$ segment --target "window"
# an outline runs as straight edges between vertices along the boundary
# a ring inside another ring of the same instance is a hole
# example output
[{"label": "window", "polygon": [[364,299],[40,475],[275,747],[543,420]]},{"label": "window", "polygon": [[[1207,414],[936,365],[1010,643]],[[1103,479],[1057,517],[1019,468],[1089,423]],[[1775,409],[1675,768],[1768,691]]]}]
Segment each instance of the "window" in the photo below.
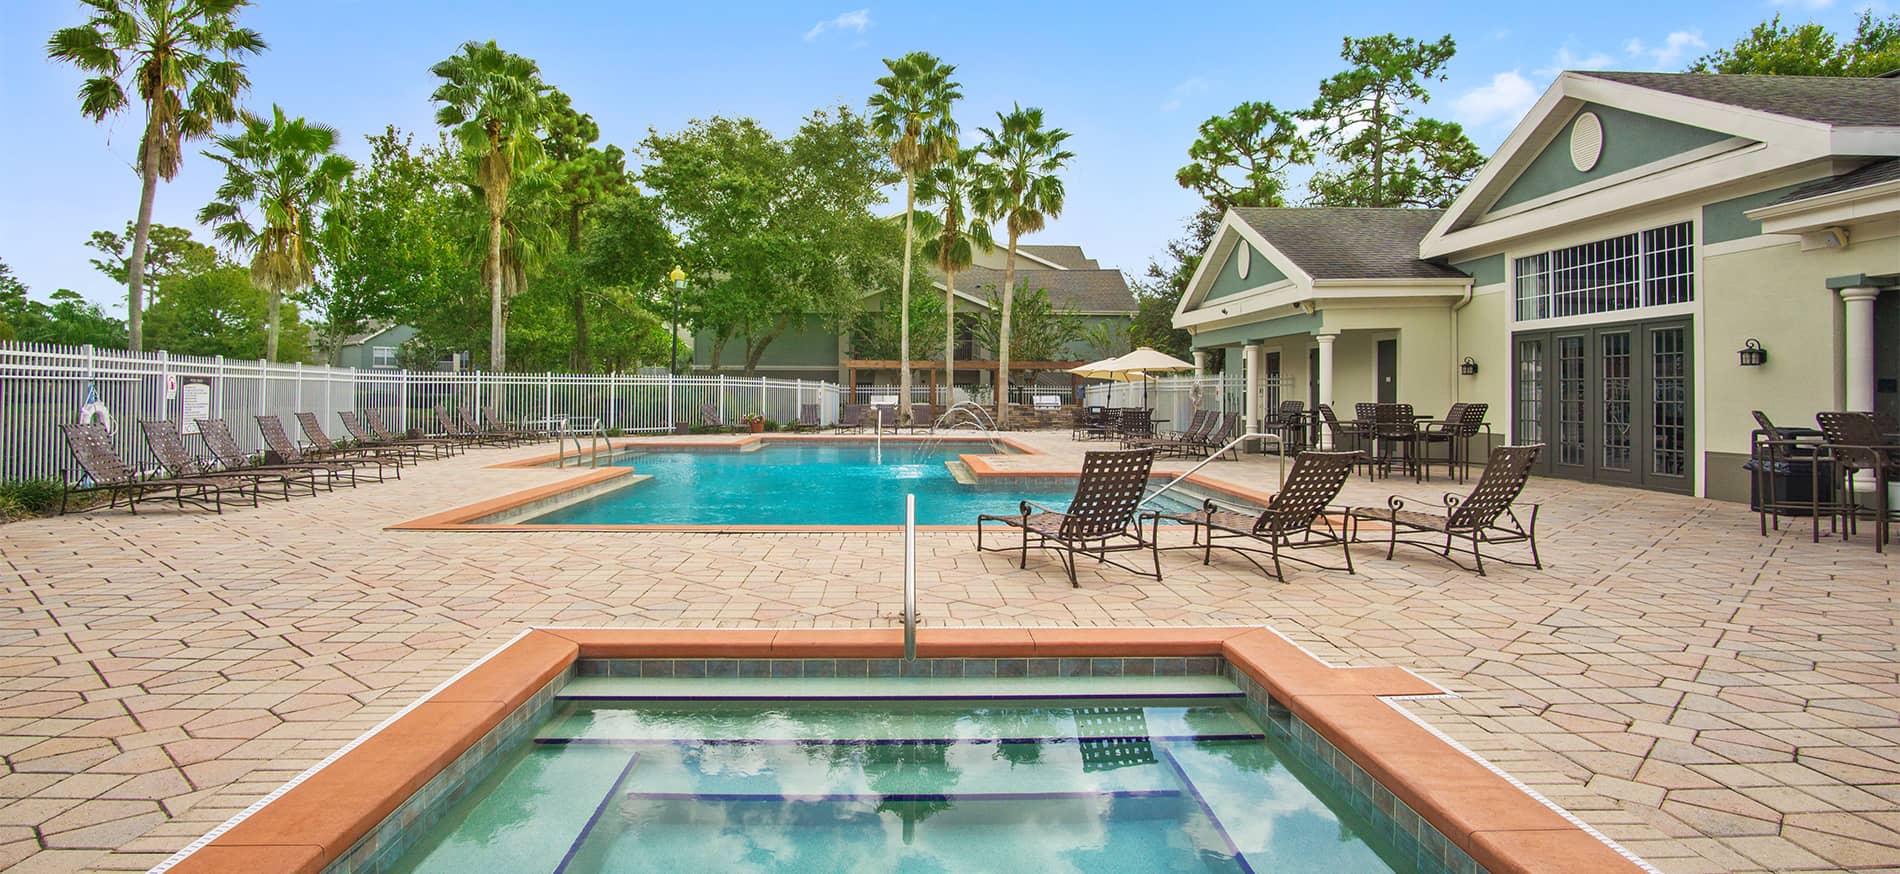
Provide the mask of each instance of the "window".
[{"label": "window", "polygon": [[397,365],[396,358],[397,348],[392,346],[373,346],[372,351],[372,367],[382,369],[394,369]]},{"label": "window", "polygon": [[1515,259],[1516,316],[1518,321],[1566,317],[1688,302],[1694,300],[1693,223],[1685,222]]}]

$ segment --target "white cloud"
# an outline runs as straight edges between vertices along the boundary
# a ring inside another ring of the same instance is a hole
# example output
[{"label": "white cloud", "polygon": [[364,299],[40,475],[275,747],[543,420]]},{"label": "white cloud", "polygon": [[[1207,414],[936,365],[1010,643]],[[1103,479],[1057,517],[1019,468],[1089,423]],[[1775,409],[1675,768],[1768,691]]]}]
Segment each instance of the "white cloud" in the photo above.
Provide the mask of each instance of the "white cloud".
[{"label": "white cloud", "polygon": [[1495,74],[1490,84],[1465,92],[1454,101],[1454,115],[1468,127],[1481,127],[1501,120],[1514,122],[1536,101],[1539,90],[1516,69]]},{"label": "white cloud", "polygon": [[1677,68],[1689,51],[1708,47],[1697,31],[1676,31],[1668,34],[1661,45],[1652,46],[1639,38],[1632,38],[1624,44],[1625,52],[1632,57],[1647,57],[1655,68]]},{"label": "white cloud", "polygon": [[828,30],[851,31],[861,34],[872,25],[869,9],[859,9],[842,13],[829,20],[820,21],[804,34],[804,41],[813,42]]},{"label": "white cloud", "polygon": [[1218,83],[1214,81],[1199,76],[1186,79],[1174,86],[1170,91],[1170,98],[1161,104],[1159,108],[1161,112],[1172,112],[1178,110],[1182,105],[1184,98],[1196,94],[1208,91]]},{"label": "white cloud", "polygon": [[1580,55],[1572,51],[1568,46],[1560,47],[1552,59],[1550,67],[1535,70],[1535,74],[1540,77],[1551,78],[1564,71],[1571,70],[1598,70],[1610,68],[1616,62],[1612,56],[1601,51]]},{"label": "white cloud", "polygon": [[1830,8],[1834,5],[1834,0],[1792,0],[1792,2],[1779,2],[1774,5],[1791,6],[1812,10],[1824,10]]}]

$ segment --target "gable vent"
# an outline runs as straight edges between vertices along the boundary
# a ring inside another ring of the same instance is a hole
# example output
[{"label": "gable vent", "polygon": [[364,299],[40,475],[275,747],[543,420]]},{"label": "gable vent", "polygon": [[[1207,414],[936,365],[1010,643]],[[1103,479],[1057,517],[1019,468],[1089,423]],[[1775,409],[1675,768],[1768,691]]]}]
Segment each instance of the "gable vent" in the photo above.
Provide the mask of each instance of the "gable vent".
[{"label": "gable vent", "polygon": [[1580,172],[1588,172],[1597,165],[1600,157],[1603,140],[1603,132],[1600,120],[1597,115],[1591,112],[1584,112],[1578,116],[1572,126],[1570,140],[1570,155],[1574,168]]},{"label": "gable vent", "polygon": [[1236,265],[1238,277],[1243,280],[1249,277],[1251,263],[1251,248],[1243,239],[1240,243],[1236,256]]}]

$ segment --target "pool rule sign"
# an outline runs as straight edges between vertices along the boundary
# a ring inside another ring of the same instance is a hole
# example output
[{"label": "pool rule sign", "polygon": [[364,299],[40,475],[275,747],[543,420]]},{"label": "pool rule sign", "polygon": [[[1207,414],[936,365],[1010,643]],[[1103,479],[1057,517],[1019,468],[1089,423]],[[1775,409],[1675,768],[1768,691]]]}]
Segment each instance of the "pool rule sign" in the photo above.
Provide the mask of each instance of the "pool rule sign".
[{"label": "pool rule sign", "polygon": [[211,383],[209,377],[184,376],[178,378],[180,382],[179,390],[180,410],[182,422],[182,434],[198,434],[197,420],[211,418]]}]

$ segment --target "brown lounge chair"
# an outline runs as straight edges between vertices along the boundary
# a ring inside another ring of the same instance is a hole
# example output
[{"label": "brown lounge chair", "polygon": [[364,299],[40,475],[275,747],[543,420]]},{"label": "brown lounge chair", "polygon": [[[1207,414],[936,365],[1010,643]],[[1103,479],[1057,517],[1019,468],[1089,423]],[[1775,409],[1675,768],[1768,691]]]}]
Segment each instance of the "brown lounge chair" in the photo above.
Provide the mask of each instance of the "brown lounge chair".
[{"label": "brown lounge chair", "polygon": [[1200,439],[1195,441],[1183,441],[1178,448],[1178,453],[1185,456],[1190,455],[1204,458],[1222,452],[1238,460],[1238,447],[1228,445],[1242,433],[1242,415],[1237,412],[1219,413],[1212,425]]},{"label": "brown lounge chair", "polygon": [[485,433],[501,435],[505,440],[515,444],[537,443],[547,439],[548,434],[523,428],[502,421],[493,408],[485,407],[480,411],[482,429]]},{"label": "brown lounge chair", "polygon": [[698,421],[699,427],[716,431],[730,432],[734,430],[733,424],[722,421],[716,403],[702,403],[699,408]]},{"label": "brown lounge chair", "polygon": [[266,485],[281,487],[281,498],[288,500],[293,483],[308,488],[313,496],[317,493],[317,481],[312,471],[244,470],[217,471],[186,450],[178,425],[168,419],[141,419],[140,426],[146,445],[168,474],[175,478],[206,477],[228,477],[248,480],[262,497]]},{"label": "brown lounge chair", "polygon": [[[1386,510],[1367,508],[1354,511],[1354,519],[1390,525],[1387,560],[1392,559],[1396,545],[1409,544],[1435,552],[1461,568],[1466,567],[1452,556],[1454,552],[1472,554],[1478,575],[1485,576],[1481,546],[1527,542],[1532,557],[1528,563],[1493,557],[1496,562],[1542,569],[1534,536],[1539,505],[1531,503],[1527,524],[1519,520],[1513,508],[1524,487],[1543,444],[1500,446],[1492,450],[1480,479],[1469,494],[1462,498],[1447,492],[1442,499],[1443,513],[1406,510],[1402,496],[1389,497]],[[1454,542],[1461,537],[1469,543],[1469,548],[1458,547]]]},{"label": "brown lounge chair", "polygon": [[340,480],[353,487],[358,483],[354,467],[340,463],[314,462],[263,464],[240,448],[226,423],[221,419],[198,419],[199,435],[220,465],[220,472],[285,472],[294,475],[301,473],[311,475],[313,479],[320,473],[325,484],[332,488]]},{"label": "brown lounge chair", "polygon": [[392,445],[408,443],[434,446],[441,454],[451,456],[457,453],[466,451],[467,442],[453,437],[427,437],[407,438],[397,437],[385,424],[378,410],[371,408],[364,410],[361,421],[368,431],[379,443]]},{"label": "brown lounge chair", "polygon": [[437,405],[433,412],[438,428],[442,434],[466,444],[479,445],[494,445],[501,442],[500,438],[482,433],[467,424],[465,410],[460,417],[451,417],[443,405]]},{"label": "brown lounge chair", "polygon": [[[1148,485],[1156,448],[1087,452],[1074,497],[1066,511],[1057,512],[1028,501],[1021,501],[1019,516],[979,515],[977,545],[978,551],[1006,551],[1010,548],[985,550],[982,539],[985,522],[997,522],[1022,531],[1019,566],[1026,568],[1029,546],[1055,551],[1062,560],[1072,587],[1079,587],[1075,569],[1080,556],[1092,556],[1098,561],[1161,580],[1157,545],[1153,531],[1144,536],[1140,523],[1145,519],[1158,525],[1158,514],[1140,514],[1139,506]],[[1110,553],[1149,550],[1155,567],[1152,573],[1107,558]]]},{"label": "brown lounge chair", "polygon": [[[1211,498],[1200,511],[1164,517],[1193,527],[1194,547],[1203,550],[1203,564],[1211,564],[1212,550],[1218,547],[1236,552],[1273,578],[1284,581],[1282,558],[1321,569],[1354,572],[1349,548],[1351,508],[1329,509],[1362,453],[1354,451],[1338,452],[1303,451],[1297,455],[1291,472],[1279,491],[1271,497],[1266,508],[1257,515],[1220,509]],[[1344,567],[1330,566],[1289,554],[1300,549],[1339,547],[1344,557]],[[1270,571],[1252,555],[1267,554],[1273,564]]]},{"label": "brown lounge chair", "polygon": [[841,410],[840,416],[836,426],[837,430],[842,431],[850,430],[855,432],[864,430],[863,417],[864,405],[858,404],[843,404]]},{"label": "brown lounge chair", "polygon": [[125,498],[128,509],[136,515],[138,502],[152,495],[168,496],[182,509],[187,503],[222,514],[222,501],[225,493],[250,497],[254,507],[258,501],[254,484],[237,477],[196,476],[164,479],[142,479],[115,450],[104,426],[96,422],[60,425],[72,455],[90,484],[75,484],[73,477],[62,471],[61,515],[68,512],[70,496],[105,492],[109,498],[108,508],[116,508],[121,498]]},{"label": "brown lounge chair", "polygon": [[520,436],[506,431],[492,430],[478,423],[467,406],[458,406],[455,416],[459,434],[473,435],[492,445],[515,446],[525,442]]},{"label": "brown lounge chair", "polygon": [[1189,424],[1183,431],[1158,434],[1149,438],[1134,441],[1136,446],[1152,446],[1169,455],[1183,454],[1187,447],[1197,446],[1206,439],[1208,433],[1217,425],[1219,420],[1218,413],[1211,411],[1194,411]]},{"label": "brown lounge chair", "polygon": [[313,413],[297,411],[294,415],[313,448],[308,452],[317,459],[355,460],[372,461],[381,465],[392,465],[398,470],[398,479],[405,458],[400,450],[385,447],[341,446],[328,437]]},{"label": "brown lounge chair", "polygon": [[355,445],[399,452],[407,459],[417,461],[424,460],[426,451],[428,458],[441,458],[445,453],[445,446],[440,442],[428,440],[383,440],[374,436],[365,426],[361,418],[351,411],[338,411],[339,418]]},{"label": "brown lounge chair", "polygon": [[794,431],[817,430],[822,428],[821,409],[820,404],[801,404],[798,418],[793,427]]},{"label": "brown lounge chair", "polygon": [[[308,457],[304,452],[288,435],[278,417],[274,415],[261,415],[255,417],[266,446],[272,452],[276,453],[284,464],[314,464],[327,466],[334,471],[345,468],[352,470],[352,477],[367,464],[376,464],[377,482],[383,481],[387,461],[373,457],[353,458],[320,458]],[[396,478],[400,478],[400,470],[398,466]]]}]

